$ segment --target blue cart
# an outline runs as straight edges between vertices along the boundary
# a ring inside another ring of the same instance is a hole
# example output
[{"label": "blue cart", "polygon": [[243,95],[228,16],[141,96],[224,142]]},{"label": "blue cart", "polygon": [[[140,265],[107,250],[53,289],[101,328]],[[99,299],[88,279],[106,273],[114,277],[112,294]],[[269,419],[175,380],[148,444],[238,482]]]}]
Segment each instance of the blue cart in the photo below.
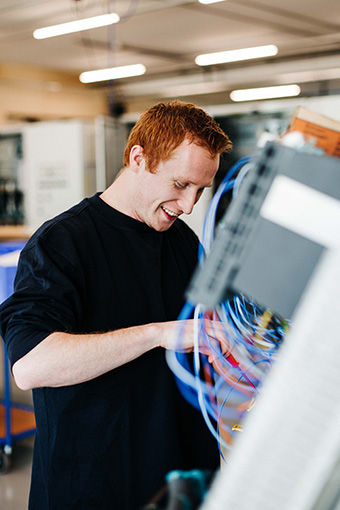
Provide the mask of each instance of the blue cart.
[{"label": "blue cart", "polygon": [[[14,443],[25,438],[35,434],[35,422],[33,406],[15,403],[11,399],[11,377],[8,359],[4,342],[0,340],[3,347],[3,399],[0,400],[0,474],[7,472],[10,466],[11,456]],[[4,301],[13,291],[13,285],[16,268],[16,263],[8,259],[14,257],[23,247],[26,241],[16,241],[14,242],[4,242],[0,243],[0,303]]]}]

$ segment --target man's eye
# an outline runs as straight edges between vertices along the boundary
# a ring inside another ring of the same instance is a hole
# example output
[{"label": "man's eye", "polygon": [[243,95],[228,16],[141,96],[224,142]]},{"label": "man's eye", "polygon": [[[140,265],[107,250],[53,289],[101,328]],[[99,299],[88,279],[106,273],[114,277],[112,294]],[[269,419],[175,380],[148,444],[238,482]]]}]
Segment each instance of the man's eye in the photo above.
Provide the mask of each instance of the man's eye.
[{"label": "man's eye", "polygon": [[175,187],[179,189],[184,189],[188,186],[184,183],[182,183],[178,181],[175,181]]}]

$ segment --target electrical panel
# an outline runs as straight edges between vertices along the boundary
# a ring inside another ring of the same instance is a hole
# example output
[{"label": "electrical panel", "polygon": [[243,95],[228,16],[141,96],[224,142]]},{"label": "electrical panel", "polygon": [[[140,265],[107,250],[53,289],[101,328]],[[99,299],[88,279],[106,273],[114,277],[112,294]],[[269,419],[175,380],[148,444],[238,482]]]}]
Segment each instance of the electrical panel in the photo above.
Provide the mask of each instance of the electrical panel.
[{"label": "electrical panel", "polygon": [[[198,267],[187,291],[187,300],[194,305],[200,303],[211,309],[235,293],[242,293],[285,318],[291,318],[313,270],[325,249],[321,244],[298,234],[265,218],[261,212],[263,205],[274,182],[279,176],[283,176],[299,184],[307,186],[336,199],[340,199],[340,161],[331,157],[299,151],[270,141],[256,157],[253,169],[249,172],[241,186],[237,199],[232,202],[217,228],[215,239],[211,250],[202,266]],[[284,278],[284,274],[292,274],[295,282],[289,282]],[[283,197],[289,207],[290,195]]]}]

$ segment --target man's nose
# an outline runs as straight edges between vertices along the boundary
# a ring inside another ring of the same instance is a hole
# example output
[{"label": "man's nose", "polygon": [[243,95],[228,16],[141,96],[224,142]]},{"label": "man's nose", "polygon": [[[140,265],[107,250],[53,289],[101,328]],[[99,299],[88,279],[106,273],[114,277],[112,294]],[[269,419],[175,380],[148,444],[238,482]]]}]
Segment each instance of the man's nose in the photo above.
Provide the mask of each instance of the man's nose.
[{"label": "man's nose", "polygon": [[197,194],[192,192],[192,193],[187,192],[179,201],[179,205],[184,214],[190,214],[192,211],[196,202],[197,202]]}]

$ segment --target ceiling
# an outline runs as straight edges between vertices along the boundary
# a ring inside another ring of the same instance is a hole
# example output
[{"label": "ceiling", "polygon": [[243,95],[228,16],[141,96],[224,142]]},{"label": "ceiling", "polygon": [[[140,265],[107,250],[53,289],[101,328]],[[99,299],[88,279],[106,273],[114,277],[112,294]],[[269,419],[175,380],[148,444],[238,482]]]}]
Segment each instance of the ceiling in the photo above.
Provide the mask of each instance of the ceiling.
[{"label": "ceiling", "polygon": [[[151,101],[172,97],[180,97],[208,104],[229,101],[229,92],[233,89],[298,82],[305,96],[340,92],[340,15],[339,0],[229,0],[209,5],[203,5],[194,0],[0,0],[0,63],[12,63],[71,73],[78,76],[81,72],[95,69],[141,63],[146,66],[146,74],[137,78],[117,80],[113,86],[117,102],[128,103],[143,98]],[[43,40],[35,40],[32,36],[33,29],[109,12],[117,12],[121,18],[120,23],[109,27]],[[280,49],[276,56],[264,59],[203,67],[196,66],[194,59],[198,54],[256,46],[274,43]],[[104,83],[84,87],[108,87]]]}]

